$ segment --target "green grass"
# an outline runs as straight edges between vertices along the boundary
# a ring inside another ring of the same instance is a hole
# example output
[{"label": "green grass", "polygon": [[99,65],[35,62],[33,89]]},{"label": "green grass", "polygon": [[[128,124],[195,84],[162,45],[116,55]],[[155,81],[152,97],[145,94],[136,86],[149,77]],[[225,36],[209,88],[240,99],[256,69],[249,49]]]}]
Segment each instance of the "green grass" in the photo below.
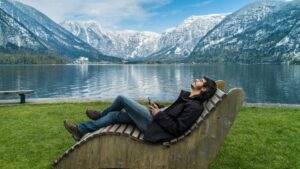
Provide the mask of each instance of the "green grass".
[{"label": "green grass", "polygon": [[[102,103],[73,103],[22,105],[0,107],[0,169],[32,169],[51,168],[52,162],[67,149],[75,143],[67,132],[63,126],[63,119],[69,119],[73,122],[79,122],[83,120],[89,120],[85,117],[85,113],[86,108],[104,109],[109,103],[100,102]],[[243,107],[240,112],[219,154],[211,165],[210,169],[295,169],[300,168],[300,110],[288,108],[265,108]]]}]

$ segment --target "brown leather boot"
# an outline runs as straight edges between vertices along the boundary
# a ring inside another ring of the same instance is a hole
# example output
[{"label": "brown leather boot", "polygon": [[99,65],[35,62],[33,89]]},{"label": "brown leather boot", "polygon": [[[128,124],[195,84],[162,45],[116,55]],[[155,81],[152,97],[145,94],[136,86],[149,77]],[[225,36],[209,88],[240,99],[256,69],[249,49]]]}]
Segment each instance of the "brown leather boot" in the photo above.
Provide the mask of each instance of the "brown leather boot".
[{"label": "brown leather boot", "polygon": [[86,114],[90,119],[95,120],[99,119],[101,116],[101,111],[87,109],[86,112]]},{"label": "brown leather boot", "polygon": [[64,126],[67,130],[68,132],[72,134],[73,139],[76,141],[80,141],[80,140],[82,136],[78,129],[75,125],[70,122],[69,122],[66,120],[64,120]]}]

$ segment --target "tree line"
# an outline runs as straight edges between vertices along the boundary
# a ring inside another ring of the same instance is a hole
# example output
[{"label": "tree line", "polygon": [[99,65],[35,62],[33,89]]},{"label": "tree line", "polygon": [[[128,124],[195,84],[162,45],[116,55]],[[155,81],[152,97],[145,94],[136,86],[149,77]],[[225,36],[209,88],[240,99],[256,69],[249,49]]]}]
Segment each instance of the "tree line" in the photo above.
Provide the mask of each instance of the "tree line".
[{"label": "tree line", "polygon": [[54,56],[49,56],[33,55],[27,56],[27,55],[9,54],[1,54],[0,52],[0,64],[65,64],[69,62],[66,59]]}]

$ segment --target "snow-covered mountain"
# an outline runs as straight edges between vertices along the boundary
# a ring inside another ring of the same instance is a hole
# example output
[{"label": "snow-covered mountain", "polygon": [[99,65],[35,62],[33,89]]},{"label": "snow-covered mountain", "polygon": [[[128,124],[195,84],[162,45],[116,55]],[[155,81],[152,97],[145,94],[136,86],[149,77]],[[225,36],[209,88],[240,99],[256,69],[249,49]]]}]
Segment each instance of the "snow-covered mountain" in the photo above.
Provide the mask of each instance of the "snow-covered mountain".
[{"label": "snow-covered mountain", "polygon": [[285,0],[260,0],[248,5],[234,13],[228,16],[201,39],[191,54],[186,61],[203,62],[228,62],[259,63],[300,62],[300,10],[300,1],[298,0],[289,1]]},{"label": "snow-covered mountain", "polygon": [[[100,24],[94,21],[66,21],[61,24],[62,26],[71,32],[76,36],[88,43],[103,53],[107,55],[129,58],[136,58],[145,57],[150,55],[149,59],[157,59],[161,60],[172,59],[172,57],[177,57],[182,58],[188,55],[192,50],[196,44],[208,31],[222,20],[227,14],[211,14],[213,15],[195,16],[191,16],[185,20],[175,28],[168,29],[161,34],[150,32],[142,32],[126,30],[124,31],[110,31],[102,29]],[[173,53],[168,51],[174,49]]]},{"label": "snow-covered mountain", "polygon": [[95,21],[64,21],[61,25],[68,30],[74,35],[78,37],[86,42],[103,53],[107,55],[116,56],[126,58],[131,58],[139,56],[144,56],[157,50],[157,46],[160,35],[156,33],[152,32],[141,32],[128,30],[122,31],[111,31],[102,29],[101,25]]},{"label": "snow-covered mountain", "polygon": [[[0,43],[7,44],[7,42],[17,48],[26,48],[35,50],[36,48],[40,49],[41,47],[43,50],[43,54],[59,56],[63,56],[71,58],[77,58],[81,56],[87,57],[91,60],[121,60],[118,58],[105,56],[85,42],[73,35],[69,32],[53,21],[45,15],[32,7],[24,4],[17,1],[7,0],[0,0],[0,9],[4,11],[2,11],[2,21],[0,27],[13,28],[12,30],[6,31],[5,35],[1,36],[1,40]],[[7,47],[3,44],[3,51]]]},{"label": "snow-covered mountain", "polygon": [[18,52],[14,50],[16,50],[21,47],[23,51],[31,51],[44,50],[46,49],[44,45],[36,39],[36,38],[28,29],[18,22],[4,11],[0,8],[0,51],[3,52]]},{"label": "snow-covered mountain", "polygon": [[188,56],[191,52],[195,46],[204,35],[221,21],[224,19],[227,14],[209,14],[211,15],[193,16],[189,17],[180,24],[175,28],[171,28],[162,33],[162,35],[159,41],[159,50],[147,57],[147,60],[165,60],[182,59]]}]

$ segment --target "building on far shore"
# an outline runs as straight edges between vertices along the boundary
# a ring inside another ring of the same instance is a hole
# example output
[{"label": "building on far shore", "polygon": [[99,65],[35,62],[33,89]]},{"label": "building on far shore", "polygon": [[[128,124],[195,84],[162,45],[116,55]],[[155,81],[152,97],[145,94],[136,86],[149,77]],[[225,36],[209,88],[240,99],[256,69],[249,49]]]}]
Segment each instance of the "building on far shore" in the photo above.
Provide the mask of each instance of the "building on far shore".
[{"label": "building on far shore", "polygon": [[88,64],[89,60],[87,57],[82,56],[80,57],[74,61],[73,60],[73,64]]}]

